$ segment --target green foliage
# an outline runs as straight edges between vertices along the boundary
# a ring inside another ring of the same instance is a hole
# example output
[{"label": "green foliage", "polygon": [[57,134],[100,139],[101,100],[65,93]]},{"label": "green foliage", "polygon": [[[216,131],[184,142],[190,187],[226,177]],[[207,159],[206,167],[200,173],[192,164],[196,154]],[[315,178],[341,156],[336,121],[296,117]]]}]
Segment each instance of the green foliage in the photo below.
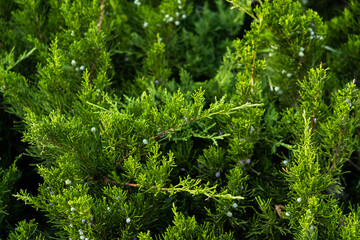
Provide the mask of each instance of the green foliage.
[{"label": "green foliage", "polygon": [[[13,1],[6,8],[11,14],[0,11],[0,26],[12,26],[1,33],[0,88],[7,110],[21,120],[17,127],[28,146],[26,152],[42,181],[31,189],[21,189],[15,192],[15,185],[21,176],[16,161],[12,164],[3,164],[0,174],[0,222],[9,239],[243,239],[354,239],[358,237],[359,213],[356,199],[360,165],[359,151],[360,103],[357,79],[359,43],[356,17],[360,8],[354,0],[340,15],[326,22],[303,1],[265,1],[254,8],[250,1],[215,1],[155,0],[115,1],[111,0],[49,1]],[[14,227],[8,209],[12,208],[11,196],[32,207],[47,220],[25,218]],[[251,18],[249,29],[240,37],[240,30],[247,18]]]},{"label": "green foliage", "polygon": [[0,168],[0,224],[0,228],[2,232],[7,230],[8,227],[6,223],[6,217],[10,214],[8,209],[7,209],[9,204],[11,204],[12,198],[12,193],[11,191],[16,183],[20,178],[21,176],[21,172],[17,169],[16,165],[16,161],[7,169]]},{"label": "green foliage", "polygon": [[39,231],[37,228],[37,223],[35,223],[35,219],[33,219],[29,221],[31,222],[24,221],[26,220],[20,221],[17,225],[17,226],[14,231],[10,233],[8,239],[11,240],[20,239],[18,240],[29,239],[30,236],[32,238],[30,239],[42,240],[46,239]]}]

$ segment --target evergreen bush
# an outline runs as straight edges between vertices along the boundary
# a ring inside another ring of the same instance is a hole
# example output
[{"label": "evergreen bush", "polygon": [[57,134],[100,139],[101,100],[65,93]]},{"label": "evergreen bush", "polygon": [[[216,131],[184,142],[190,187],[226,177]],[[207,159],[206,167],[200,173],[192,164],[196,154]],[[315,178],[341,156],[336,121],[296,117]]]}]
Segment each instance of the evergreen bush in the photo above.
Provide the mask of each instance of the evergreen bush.
[{"label": "evergreen bush", "polygon": [[[358,205],[360,180],[360,107],[358,73],[360,46],[359,27],[360,4],[354,0],[347,3],[345,9],[334,13],[315,12],[314,2],[289,0],[257,1],[233,0],[197,1],[175,0],[77,0],[19,0],[0,3],[0,25],[3,30],[0,34],[0,86],[3,108],[14,117],[3,115],[17,122],[12,126],[21,134],[26,150],[22,155],[24,145],[8,140],[6,144],[20,146],[16,154],[3,154],[0,171],[0,238],[7,239],[302,239],[360,239],[360,209]],[[1,125],[5,138],[13,134],[7,123]],[[35,213],[27,214],[22,204],[31,205]],[[27,168],[18,167],[23,158],[28,162]],[[33,182],[31,186],[21,185],[21,181]],[[24,213],[14,212],[17,207]]]}]

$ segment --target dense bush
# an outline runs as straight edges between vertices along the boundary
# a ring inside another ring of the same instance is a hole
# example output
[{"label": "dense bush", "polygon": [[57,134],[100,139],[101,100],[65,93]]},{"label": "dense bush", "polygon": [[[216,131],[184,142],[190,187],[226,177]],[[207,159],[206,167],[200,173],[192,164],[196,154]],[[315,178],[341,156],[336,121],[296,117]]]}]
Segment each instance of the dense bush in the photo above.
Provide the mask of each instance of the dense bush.
[{"label": "dense bush", "polygon": [[[360,239],[359,177],[360,165],[360,108],[358,76],[360,49],[359,26],[360,4],[356,1],[333,6],[337,11],[325,11],[314,1],[234,1],[138,0],[133,1],[93,0],[24,0],[3,2],[0,6],[0,57],[0,87],[2,100],[1,139],[3,153],[0,171],[0,214],[1,238],[16,239],[315,239]],[[33,206],[31,212],[23,204]]]}]

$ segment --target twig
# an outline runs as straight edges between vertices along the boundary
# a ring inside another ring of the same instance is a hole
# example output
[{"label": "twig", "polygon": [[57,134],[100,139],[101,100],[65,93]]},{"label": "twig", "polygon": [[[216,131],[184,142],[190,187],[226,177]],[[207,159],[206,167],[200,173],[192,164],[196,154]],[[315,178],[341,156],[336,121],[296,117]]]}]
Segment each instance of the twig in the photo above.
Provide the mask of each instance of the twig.
[{"label": "twig", "polygon": [[360,171],[360,167],[350,160],[347,161],[352,165],[359,171]]},{"label": "twig", "polygon": [[253,78],[254,70],[256,55],[256,53],[255,53],[253,58],[253,62],[251,70],[251,84],[252,86],[251,93],[253,93],[254,81],[254,76]]},{"label": "twig", "polygon": [[101,12],[98,25],[98,31],[100,31],[102,23],[105,10],[105,4],[106,0],[103,0],[101,4]]},{"label": "twig", "polygon": [[344,127],[342,127],[341,130],[340,140],[338,144],[338,146],[335,157],[334,161],[330,169],[330,171],[336,167],[335,165],[337,162],[340,152],[340,150],[342,142],[343,135],[344,131]]},{"label": "twig", "polygon": [[287,168],[282,168],[287,174],[291,176],[291,174],[289,173]]},{"label": "twig", "polygon": [[154,139],[156,139],[164,135],[165,134],[175,131],[178,128],[184,126],[192,122],[197,120],[197,118],[195,117],[185,124],[180,124],[175,127],[176,128],[171,128],[165,131],[160,134],[153,136],[151,137]]},{"label": "twig", "polygon": [[[103,177],[106,183],[109,183],[115,185],[121,185],[133,187],[139,188],[139,184],[125,182],[121,182],[119,183],[116,181],[106,176]],[[162,188],[160,189],[166,191],[170,189],[168,188]],[[157,187],[153,186],[151,187],[154,189]]]}]

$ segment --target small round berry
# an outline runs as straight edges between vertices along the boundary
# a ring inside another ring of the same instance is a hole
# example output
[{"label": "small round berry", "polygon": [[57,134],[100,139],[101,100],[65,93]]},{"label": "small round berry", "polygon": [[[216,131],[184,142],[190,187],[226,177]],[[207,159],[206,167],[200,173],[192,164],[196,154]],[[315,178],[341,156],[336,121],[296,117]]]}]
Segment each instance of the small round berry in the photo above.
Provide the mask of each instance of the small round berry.
[{"label": "small round berry", "polygon": [[70,185],[72,183],[70,179],[67,179],[65,182],[66,185]]},{"label": "small round berry", "polygon": [[81,240],[85,240],[85,237],[84,236],[80,236],[80,238]]},{"label": "small round berry", "polygon": [[92,133],[95,133],[96,131],[96,127],[92,127],[91,130]]},{"label": "small round berry", "polygon": [[219,178],[221,174],[219,173],[221,172],[216,172],[215,175],[218,179]]},{"label": "small round berry", "polygon": [[176,12],[175,15],[177,18],[179,16],[179,12]]},{"label": "small round berry", "polygon": [[233,214],[229,211],[226,213],[227,218],[228,217],[232,217]]},{"label": "small round berry", "polygon": [[310,228],[310,230],[315,230],[315,226],[313,225],[311,225]]},{"label": "small round berry", "polygon": [[304,53],[301,51],[300,50],[299,55],[300,57],[304,57]]},{"label": "small round berry", "polygon": [[255,129],[253,126],[251,126],[250,131],[250,133],[253,133]]},{"label": "small round berry", "polygon": [[168,22],[172,22],[174,20],[173,17],[169,17]]},{"label": "small round berry", "polygon": [[120,197],[118,196],[117,195],[116,200],[120,200]]},{"label": "small round berry", "polygon": [[159,80],[157,78],[154,82],[155,84],[159,84]]},{"label": "small round berry", "polygon": [[82,229],[79,229],[78,231],[80,235],[83,235],[84,234]]},{"label": "small round berry", "polygon": [[143,139],[142,141],[144,145],[147,145],[149,143],[147,139]]},{"label": "small round berry", "polygon": [[54,194],[51,190],[50,195],[54,195]]},{"label": "small round berry", "polygon": [[76,71],[80,71],[80,68],[78,67],[75,68]]},{"label": "small round berry", "polygon": [[291,78],[292,76],[291,72],[290,74],[289,72],[287,75],[288,78]]},{"label": "small round berry", "polygon": [[173,23],[177,26],[179,26],[180,25],[180,21],[176,21]]},{"label": "small round berry", "polygon": [[242,165],[244,165],[244,161],[242,160],[241,160],[238,162]]},{"label": "small round berry", "polygon": [[315,26],[315,24],[313,22],[311,25],[311,28],[314,28]]},{"label": "small round berry", "polygon": [[50,192],[51,188],[49,185],[47,188]]},{"label": "small round berry", "polygon": [[53,203],[48,204],[51,206],[53,206]]},{"label": "small round berry", "polygon": [[186,15],[184,14],[182,14],[181,18],[184,19],[186,19]]},{"label": "small round berry", "polygon": [[285,165],[286,165],[288,164],[288,160],[283,160],[283,162],[281,162]]},{"label": "small round berry", "polygon": [[72,228],[73,228],[73,225],[71,224],[68,225]]},{"label": "small round berry", "polygon": [[86,223],[87,222],[86,219],[82,219],[82,223]]},{"label": "small round berry", "polygon": [[76,66],[76,62],[77,61],[73,60],[71,61],[71,65],[75,67]]},{"label": "small round berry", "polygon": [[298,199],[297,197],[297,202],[299,202],[299,204],[302,200],[300,196]]},{"label": "small round berry", "polygon": [[246,161],[247,164],[250,164],[251,162],[250,158],[249,160],[248,158]]},{"label": "small round berry", "polygon": [[302,47],[300,47],[300,52],[303,52],[305,49]]},{"label": "small round berry", "polygon": [[185,171],[187,170],[184,168],[179,169],[184,172]]},{"label": "small round berry", "polygon": [[74,207],[71,207],[70,211],[72,211],[72,212],[76,210]]},{"label": "small round berry", "polygon": [[290,212],[286,212],[285,214],[288,218],[290,216]]},{"label": "small round berry", "polygon": [[128,225],[131,221],[131,219],[129,218],[128,219],[127,217],[126,222]]},{"label": "small round berry", "polygon": [[232,206],[235,210],[238,206],[238,204],[237,203],[233,203]]},{"label": "small round berry", "polygon": [[149,23],[148,22],[144,22],[143,27],[146,28],[148,27]]},{"label": "small round berry", "polygon": [[286,74],[287,71],[286,70],[282,70],[282,74]]},{"label": "small round berry", "polygon": [[80,70],[83,71],[85,70],[85,68],[82,64],[82,66],[80,66]]}]

